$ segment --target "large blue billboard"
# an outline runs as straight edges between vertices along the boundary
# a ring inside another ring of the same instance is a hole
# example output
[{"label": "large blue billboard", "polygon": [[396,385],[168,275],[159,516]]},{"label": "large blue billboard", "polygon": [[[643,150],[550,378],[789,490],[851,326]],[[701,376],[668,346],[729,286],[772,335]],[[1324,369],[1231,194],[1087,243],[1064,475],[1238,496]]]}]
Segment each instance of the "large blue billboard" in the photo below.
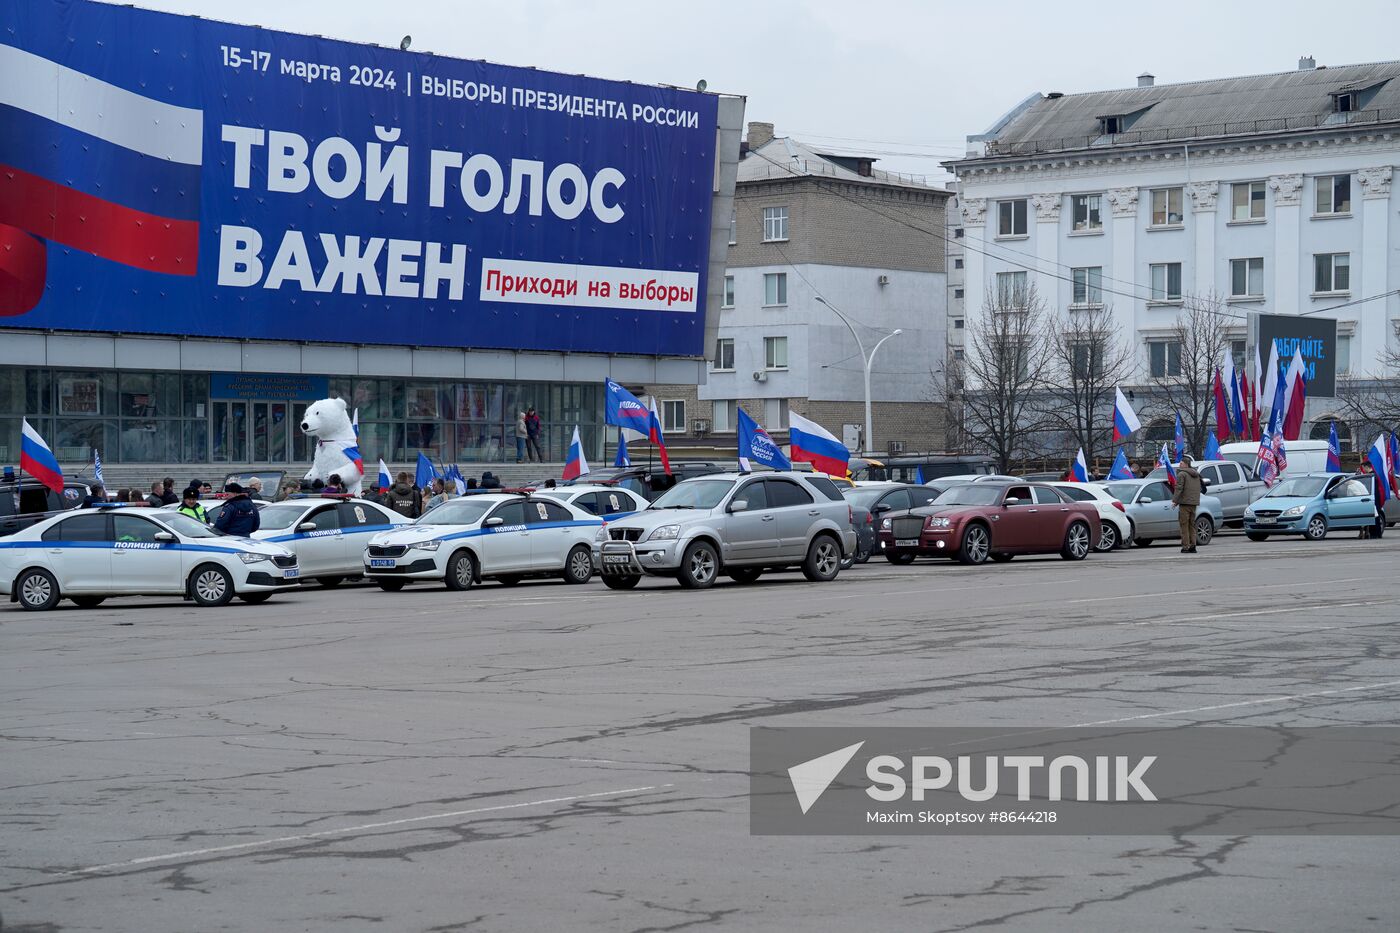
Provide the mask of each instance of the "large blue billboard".
[{"label": "large blue billboard", "polygon": [[341,42],[80,0],[27,0],[0,4],[0,326],[363,343],[679,355],[701,355],[716,141],[715,96]]}]

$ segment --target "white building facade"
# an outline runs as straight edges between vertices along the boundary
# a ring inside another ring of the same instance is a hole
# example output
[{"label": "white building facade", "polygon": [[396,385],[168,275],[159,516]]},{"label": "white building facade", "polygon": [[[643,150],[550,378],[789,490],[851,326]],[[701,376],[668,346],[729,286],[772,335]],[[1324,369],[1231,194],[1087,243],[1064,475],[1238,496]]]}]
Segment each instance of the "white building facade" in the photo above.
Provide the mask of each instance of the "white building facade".
[{"label": "white building facade", "polygon": [[[965,249],[965,306],[969,329],[983,309],[989,288],[1033,283],[1051,310],[1061,313],[1104,303],[1136,347],[1137,389],[1146,392],[1174,366],[1173,334],[1184,298],[1217,295],[1236,324],[1227,330],[1239,357],[1246,353],[1247,311],[1336,317],[1338,379],[1379,373],[1383,358],[1396,347],[1400,302],[1400,196],[1392,182],[1400,157],[1400,63],[1311,69],[1305,59],[1298,72],[1158,87],[1144,74],[1136,88],[1089,94],[1032,96],[980,136],[970,137],[968,157],[950,166],[958,174]],[[1334,415],[1333,399],[1309,399],[1309,419]]]}]

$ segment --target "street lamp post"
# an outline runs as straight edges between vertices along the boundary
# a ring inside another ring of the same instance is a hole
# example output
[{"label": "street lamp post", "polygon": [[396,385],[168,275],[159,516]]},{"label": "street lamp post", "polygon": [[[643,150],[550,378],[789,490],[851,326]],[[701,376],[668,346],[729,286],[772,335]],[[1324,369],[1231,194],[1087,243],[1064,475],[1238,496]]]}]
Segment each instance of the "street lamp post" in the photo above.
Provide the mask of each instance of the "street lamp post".
[{"label": "street lamp post", "polygon": [[816,300],[826,306],[843,321],[850,331],[862,356],[864,365],[864,423],[863,452],[866,456],[873,454],[871,375],[874,358],[880,347],[889,339],[902,334],[902,329],[898,328],[881,338],[867,353],[864,344],[852,323],[845,314],[823,298],[817,295]]}]

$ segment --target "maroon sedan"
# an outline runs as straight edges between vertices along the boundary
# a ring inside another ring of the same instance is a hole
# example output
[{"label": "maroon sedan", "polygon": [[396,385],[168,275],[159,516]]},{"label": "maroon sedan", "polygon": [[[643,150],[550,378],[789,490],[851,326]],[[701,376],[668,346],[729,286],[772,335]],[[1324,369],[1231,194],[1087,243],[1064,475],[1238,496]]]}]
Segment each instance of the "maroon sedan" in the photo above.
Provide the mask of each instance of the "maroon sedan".
[{"label": "maroon sedan", "polygon": [[1099,518],[1093,505],[1070,500],[1054,488],[1042,483],[969,483],[949,489],[929,505],[894,513],[882,519],[879,533],[887,559],[894,564],[908,564],[918,556],[945,556],[969,564],[980,564],[987,560],[1006,561],[1018,554],[1058,553],[1066,560],[1083,560],[1098,543]]}]

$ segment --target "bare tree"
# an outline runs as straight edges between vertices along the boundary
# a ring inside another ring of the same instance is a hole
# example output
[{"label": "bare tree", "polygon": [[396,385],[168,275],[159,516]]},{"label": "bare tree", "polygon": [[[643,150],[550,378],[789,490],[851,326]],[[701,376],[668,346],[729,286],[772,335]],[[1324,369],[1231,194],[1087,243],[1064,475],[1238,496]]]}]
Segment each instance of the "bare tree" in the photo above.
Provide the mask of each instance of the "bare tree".
[{"label": "bare tree", "polygon": [[1225,329],[1232,321],[1219,294],[1211,293],[1203,296],[1188,296],[1184,301],[1170,340],[1163,350],[1165,376],[1158,379],[1169,415],[1179,413],[1182,418],[1188,449],[1198,454],[1203,450],[1214,407],[1214,375],[1230,342]]},{"label": "bare tree", "polygon": [[1134,348],[1123,336],[1114,318],[1111,306],[1099,305],[1071,311],[1051,322],[1050,357],[1044,396],[1045,413],[1049,420],[1064,431],[1082,448],[1089,463],[1093,463],[1100,449],[1107,450],[1111,445],[1111,412],[1116,386],[1133,378]]},{"label": "bare tree", "polygon": [[966,355],[959,372],[966,385],[961,391],[962,431],[967,441],[987,450],[1004,473],[1014,459],[1038,452],[1034,446],[1050,423],[1037,399],[1043,392],[1051,358],[1045,307],[1034,286],[1021,285],[989,291],[981,313],[966,333]]},{"label": "bare tree", "polygon": [[1379,373],[1356,374],[1338,377],[1337,401],[1344,407],[1352,432],[1353,444],[1357,450],[1365,450],[1375,433],[1384,430],[1391,430],[1400,423],[1400,349],[1388,347],[1377,362]]}]

